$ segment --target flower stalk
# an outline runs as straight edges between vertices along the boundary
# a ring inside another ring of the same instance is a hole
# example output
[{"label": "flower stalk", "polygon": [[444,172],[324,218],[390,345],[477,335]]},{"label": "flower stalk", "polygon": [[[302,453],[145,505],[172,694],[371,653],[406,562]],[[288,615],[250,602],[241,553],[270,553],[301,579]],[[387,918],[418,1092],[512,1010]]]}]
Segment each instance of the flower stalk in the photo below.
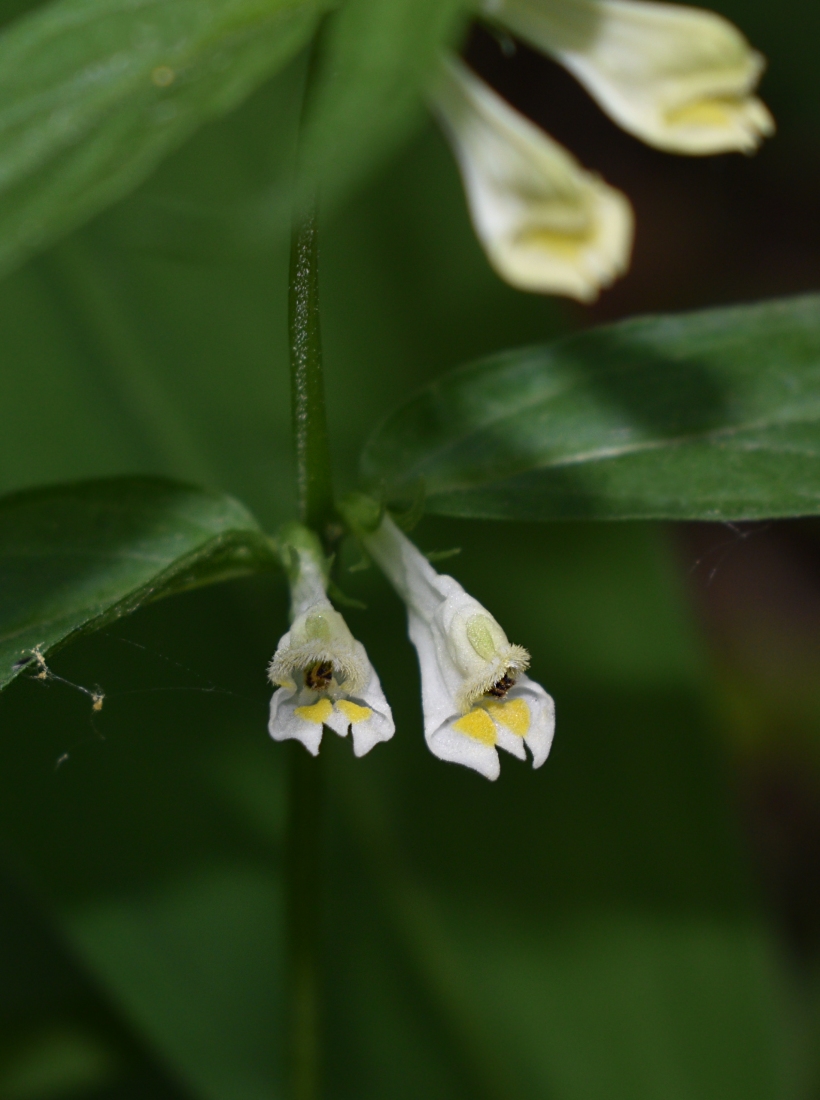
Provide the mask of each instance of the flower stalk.
[{"label": "flower stalk", "polygon": [[294,1100],[318,1100],[321,1095],[321,986],[320,967],[321,915],[323,774],[320,758],[314,759],[297,743],[290,747],[285,868],[286,902],[286,1050],[287,1094]]}]

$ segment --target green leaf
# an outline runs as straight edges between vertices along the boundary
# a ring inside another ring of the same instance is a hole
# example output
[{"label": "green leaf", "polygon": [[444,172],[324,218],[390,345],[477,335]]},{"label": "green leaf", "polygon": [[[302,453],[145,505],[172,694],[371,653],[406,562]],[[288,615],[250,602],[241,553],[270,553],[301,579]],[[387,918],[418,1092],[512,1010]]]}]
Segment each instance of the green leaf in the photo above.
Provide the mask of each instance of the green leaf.
[{"label": "green leaf", "polygon": [[[699,688],[698,652],[661,531],[641,524],[536,526],[477,524],[456,575],[534,655],[534,671],[558,700],[559,726],[551,759],[539,772],[505,755],[497,784],[432,757],[422,739],[416,658],[405,638],[405,612],[375,569],[351,577],[351,589],[378,612],[349,617],[350,626],[375,660],[400,731],[393,741],[356,760],[348,739],[326,732],[320,755],[327,769],[325,1087],[338,1100],[696,1100],[789,1100],[808,1093],[789,1088],[790,1020],[781,1001],[779,954],[748,879],[720,746]],[[288,750],[265,734],[270,694],[263,670],[287,621],[285,587],[262,575],[150,604],[125,622],[81,640],[54,658],[53,669],[75,682],[104,684],[107,699],[90,735],[87,702],[56,682],[50,691],[23,677],[0,697],[0,828],[6,844],[50,894],[72,947],[164,1063],[204,1100],[264,1100],[284,1096],[282,860]],[[463,525],[426,520],[418,533],[425,545],[452,545]],[[507,575],[529,577],[527,585],[498,585]]]},{"label": "green leaf", "polygon": [[443,50],[456,41],[464,22],[464,0],[348,0],[329,19],[322,37],[306,119],[302,151],[307,175],[320,181],[325,198],[342,194],[398,147],[423,116],[423,99]]},{"label": "green leaf", "polygon": [[569,518],[742,520],[820,514],[820,296],[810,296],[747,306],[633,320],[568,337],[545,347],[512,351],[450,372],[394,413],[371,439],[361,460],[365,478],[395,500],[411,495],[413,483],[424,479],[429,512],[465,517],[548,520]]},{"label": "green leaf", "polygon": [[78,1099],[114,1095],[133,1100],[144,1096],[164,1100],[193,1100],[152,1055],[145,1041],[114,1007],[85,969],[79,964],[40,906],[2,869],[0,875],[0,1093],[6,1100],[29,1100],[70,1095]]},{"label": "green leaf", "polygon": [[[794,1070],[775,944],[749,887],[739,833],[731,818],[725,761],[703,696],[696,637],[688,630],[663,532],[648,525],[561,524],[550,527],[475,523],[454,575],[533,653],[533,673],[557,699],[558,723],[551,757],[538,772],[504,754],[497,784],[434,759],[425,746],[419,720],[418,677],[411,648],[400,654],[391,638],[406,627],[400,601],[379,596],[378,572],[353,576],[376,615],[362,616],[355,633],[374,657],[400,732],[388,746],[356,761],[343,741],[331,737],[322,748],[341,823],[333,831],[330,964],[335,1078],[348,1084],[344,1096],[366,1096],[370,1080],[392,1098],[419,1095],[476,1100],[663,1100],[761,1100],[800,1095],[789,1083]],[[440,1063],[438,1088],[412,1089],[413,1064],[395,1064],[413,1031]],[[427,520],[420,528],[423,545],[447,545],[465,526]],[[387,986],[392,970],[406,1016],[401,1030],[392,1021]],[[398,941],[378,950],[385,923]],[[357,1067],[357,1047],[369,1046]]]},{"label": "green leaf", "polygon": [[128,192],[147,176],[163,156],[187,138],[200,124],[233,108],[304,45],[314,29],[323,0],[137,0],[59,0],[12,24],[0,40],[0,273]]},{"label": "green leaf", "polygon": [[37,669],[37,653],[45,656],[73,638],[98,629],[147,602],[169,594],[275,566],[273,547],[249,512],[232,498],[156,478],[114,478],[11,494],[0,499],[0,688],[7,686],[22,669]]}]

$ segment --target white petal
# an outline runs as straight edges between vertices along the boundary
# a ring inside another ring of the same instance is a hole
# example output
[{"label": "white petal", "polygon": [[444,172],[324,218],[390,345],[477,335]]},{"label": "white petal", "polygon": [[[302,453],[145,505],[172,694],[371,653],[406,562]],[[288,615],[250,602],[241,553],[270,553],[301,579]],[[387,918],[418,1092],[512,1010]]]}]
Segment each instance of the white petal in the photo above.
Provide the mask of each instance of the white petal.
[{"label": "white petal", "polygon": [[765,62],[731,23],[712,12],[681,5],[634,0],[491,0],[484,9],[522,38],[549,53],[568,68],[618,124],[641,139],[666,151],[697,155],[733,151],[751,152],[775,129],[766,106],[753,95]]},{"label": "white petal", "polygon": [[497,745],[521,759],[526,759],[525,743],[532,755],[534,768],[540,767],[545,761],[549,753],[554,732],[555,716],[553,700],[541,686],[522,673],[512,689],[502,699],[488,699],[483,704],[495,724]]},{"label": "white petal", "polygon": [[481,743],[453,729],[451,721],[426,737],[428,746],[435,756],[447,762],[457,763],[477,771],[489,780],[494,781],[500,776],[500,763],[497,750],[493,747]]},{"label": "white petal", "polygon": [[[329,727],[342,736],[346,736],[350,729],[352,733],[354,753],[357,757],[363,756],[379,743],[391,739],[396,731],[391,709],[385,697],[375,670],[368,660],[363,645],[356,643],[361,649],[361,656],[370,671],[364,690],[358,694],[336,701],[333,713],[326,723]],[[361,715],[360,711],[370,711],[368,716]]]},{"label": "white petal", "polygon": [[461,764],[477,771],[490,780],[496,779],[501,771],[497,751],[493,746],[486,745],[454,729],[452,724],[461,717],[455,703],[453,692],[446,682],[445,673],[450,658],[440,647],[430,625],[408,608],[408,633],[417,651],[422,685],[422,702],[425,740],[430,750],[440,759]]},{"label": "white petal", "polygon": [[297,693],[287,688],[279,688],[273,695],[270,708],[269,733],[274,740],[279,741],[294,739],[300,741],[314,757],[318,754],[322,738],[323,726],[321,722],[309,721],[295,713],[300,704]]},{"label": "white petal", "polygon": [[497,746],[521,760],[526,760],[527,756],[525,748],[525,743],[523,738],[498,725],[496,730],[497,742]]},{"label": "white petal", "polygon": [[372,710],[372,716],[364,722],[358,722],[351,725],[354,753],[358,757],[365,755],[377,744],[390,740],[395,732],[395,727],[390,710],[382,694],[383,706],[386,710],[379,706],[377,700],[372,697],[363,699],[362,704]]},{"label": "white petal", "polygon": [[324,723],[331,730],[341,737],[346,737],[350,728],[350,720],[334,705],[332,713],[327,718]]},{"label": "white petal", "polygon": [[541,685],[522,674],[509,696],[510,699],[521,698],[525,700],[529,708],[531,716],[530,728],[524,739],[533,756],[533,768],[538,768],[545,762],[551,749],[555,728],[555,706],[552,698]]},{"label": "white petal", "polygon": [[633,216],[627,198],[584,169],[566,150],[516,111],[459,61],[451,60],[444,65],[441,83],[433,103],[455,153],[463,180],[474,227],[492,265],[503,279],[524,290],[567,295],[588,302],[628,268],[633,233]]}]

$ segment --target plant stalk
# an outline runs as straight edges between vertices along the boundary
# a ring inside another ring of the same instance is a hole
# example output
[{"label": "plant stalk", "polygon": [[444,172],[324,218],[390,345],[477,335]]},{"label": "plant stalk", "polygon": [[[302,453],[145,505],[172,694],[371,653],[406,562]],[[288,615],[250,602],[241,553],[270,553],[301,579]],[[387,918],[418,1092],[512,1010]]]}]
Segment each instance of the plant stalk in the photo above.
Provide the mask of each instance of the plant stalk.
[{"label": "plant stalk", "polygon": [[300,518],[304,525],[313,529],[322,537],[333,515],[333,492],[325,401],[319,309],[317,216],[315,203],[302,205],[294,223],[291,247],[289,297],[289,323],[292,395],[292,414],[297,466],[297,484]]},{"label": "plant stalk", "polygon": [[[322,1001],[321,978],[322,899],[323,770],[321,757],[312,758],[299,742],[292,742],[289,747],[288,799],[286,841],[286,877],[287,1023],[286,1027],[287,1089],[291,1100],[320,1100],[322,1092]],[[301,522],[325,541],[334,510],[331,463],[325,401],[319,303],[319,257],[317,203],[314,197],[305,202],[303,183],[299,183],[291,241],[288,310],[291,379],[291,398],[299,514]],[[319,49],[317,33],[307,68],[302,116],[305,122]]]},{"label": "plant stalk", "polygon": [[[286,867],[287,1005],[287,1055],[290,1100],[319,1100],[321,1093],[321,979],[320,975],[322,891],[321,856],[323,793],[321,757],[312,758],[299,743],[290,744]],[[333,515],[333,491],[325,405],[318,290],[318,242],[316,205],[301,206],[294,222],[291,249],[289,296],[289,325],[293,421],[300,520],[322,537]]]},{"label": "plant stalk", "polygon": [[321,990],[320,961],[321,921],[321,847],[323,792],[321,757],[312,758],[299,742],[289,744],[288,811],[286,866],[287,1003],[286,1058],[290,1100],[319,1100],[321,1093]]}]

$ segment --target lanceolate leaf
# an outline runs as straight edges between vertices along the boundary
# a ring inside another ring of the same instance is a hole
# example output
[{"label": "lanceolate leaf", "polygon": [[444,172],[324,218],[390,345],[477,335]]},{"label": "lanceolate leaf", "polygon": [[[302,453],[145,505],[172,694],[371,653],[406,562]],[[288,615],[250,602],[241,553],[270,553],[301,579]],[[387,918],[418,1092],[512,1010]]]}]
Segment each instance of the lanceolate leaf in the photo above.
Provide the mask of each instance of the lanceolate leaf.
[{"label": "lanceolate leaf", "polygon": [[370,441],[362,457],[365,478],[392,498],[409,497],[421,481],[426,486],[428,511],[452,516],[544,520],[564,518],[618,519],[639,518],[734,520],[820,514],[820,295],[676,316],[642,318],[585,332],[544,347],[513,351],[450,372],[391,416]]},{"label": "lanceolate leaf", "polygon": [[21,670],[36,668],[37,652],[44,656],[73,637],[95,630],[146,602],[188,588],[276,566],[273,548],[250,513],[234,499],[165,480],[144,478],[114,478],[17,493],[0,498],[0,688],[7,686]]},{"label": "lanceolate leaf", "polygon": [[299,50],[313,31],[324,0],[56,0],[10,26],[0,37],[0,273],[134,188],[161,159],[207,119],[231,109]]}]

